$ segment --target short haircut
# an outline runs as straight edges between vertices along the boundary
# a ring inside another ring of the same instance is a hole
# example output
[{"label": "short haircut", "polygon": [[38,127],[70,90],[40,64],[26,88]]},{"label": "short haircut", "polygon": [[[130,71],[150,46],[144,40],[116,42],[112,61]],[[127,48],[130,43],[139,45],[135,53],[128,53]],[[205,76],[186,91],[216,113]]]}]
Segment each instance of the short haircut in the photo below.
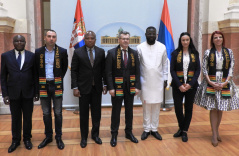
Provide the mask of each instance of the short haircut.
[{"label": "short haircut", "polygon": [[129,35],[130,37],[130,33],[126,31],[121,31],[121,33],[120,31],[118,36],[120,39],[121,34],[125,35]]},{"label": "short haircut", "polygon": [[156,28],[152,26],[149,26],[146,30],[147,33],[147,30],[152,29],[154,29],[156,32]]},{"label": "short haircut", "polygon": [[26,43],[26,40],[24,36],[21,35],[17,35],[13,37],[13,42],[19,37],[23,38]]},{"label": "short haircut", "polygon": [[92,34],[96,39],[96,34],[92,31],[90,30],[85,33],[85,37],[88,35]]},{"label": "short haircut", "polygon": [[56,31],[51,29],[50,29],[45,32],[45,36],[48,34],[46,33],[50,31],[56,33]]}]

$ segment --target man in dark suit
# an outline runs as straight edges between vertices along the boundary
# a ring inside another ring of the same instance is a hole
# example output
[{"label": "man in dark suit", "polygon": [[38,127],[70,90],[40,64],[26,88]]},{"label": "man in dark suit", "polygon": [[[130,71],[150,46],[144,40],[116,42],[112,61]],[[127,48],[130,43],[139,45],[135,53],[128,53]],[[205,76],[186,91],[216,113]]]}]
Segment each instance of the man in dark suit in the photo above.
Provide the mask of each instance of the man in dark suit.
[{"label": "man in dark suit", "polygon": [[110,143],[112,147],[115,147],[117,143],[117,138],[120,121],[120,114],[122,105],[122,101],[124,100],[125,112],[125,122],[126,126],[125,130],[126,138],[130,140],[135,143],[138,143],[138,140],[134,136],[132,132],[133,111],[133,107],[134,95],[138,94],[141,88],[140,81],[140,76],[139,61],[138,57],[137,52],[129,47],[129,42],[130,36],[129,32],[123,31],[119,33],[119,46],[108,51],[106,62],[106,73],[107,87],[111,96],[112,104],[111,127],[111,131],[112,137]]},{"label": "man in dark suit", "polygon": [[23,114],[23,139],[25,146],[28,150],[32,149],[31,137],[32,123],[33,101],[34,94],[35,96],[34,101],[39,99],[37,94],[36,84],[37,82],[35,70],[35,62],[34,53],[26,50],[25,49],[26,42],[24,36],[18,35],[13,38],[13,44],[16,49],[3,53],[1,57],[1,85],[3,98],[6,105],[10,105],[10,108],[12,120],[12,143],[8,150],[8,154],[12,152],[20,145],[21,138],[22,120],[22,112]]},{"label": "man in dark suit", "polygon": [[102,89],[104,94],[108,93],[107,92],[106,84],[104,87],[102,81],[104,81],[105,59],[105,51],[99,47],[95,46],[96,38],[96,34],[92,31],[87,31],[85,35],[85,46],[79,48],[75,50],[72,60],[71,69],[71,74],[73,94],[75,97],[79,97],[80,122],[81,138],[81,142],[80,144],[82,148],[86,147],[87,143],[88,134],[89,128],[89,104],[91,109],[92,125],[91,136],[94,141],[98,144],[103,144],[99,136],[99,131],[101,116],[101,107]]},{"label": "man in dark suit", "polygon": [[35,55],[37,70],[39,80],[38,83],[39,85],[40,99],[43,112],[43,119],[45,127],[45,132],[46,138],[42,141],[38,147],[39,149],[45,147],[48,143],[52,142],[52,137],[53,133],[52,124],[51,107],[52,109],[51,100],[53,101],[53,107],[55,119],[55,133],[56,133],[55,137],[58,149],[64,149],[64,144],[61,138],[62,136],[62,107],[63,85],[63,79],[66,73],[68,66],[68,59],[67,50],[56,45],[57,36],[55,30],[48,30],[46,33],[44,38],[45,42],[45,46],[35,50]]}]

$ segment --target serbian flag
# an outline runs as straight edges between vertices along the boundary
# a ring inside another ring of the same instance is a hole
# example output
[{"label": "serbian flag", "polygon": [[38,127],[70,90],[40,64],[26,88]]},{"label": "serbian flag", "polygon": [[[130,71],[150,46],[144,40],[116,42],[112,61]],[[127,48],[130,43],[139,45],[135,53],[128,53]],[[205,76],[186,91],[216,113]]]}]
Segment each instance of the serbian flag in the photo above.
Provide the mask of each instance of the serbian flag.
[{"label": "serbian flag", "polygon": [[160,24],[158,35],[158,41],[162,43],[166,46],[166,48],[168,59],[168,84],[167,88],[168,90],[170,83],[171,85],[172,78],[170,72],[170,66],[171,54],[174,50],[175,49],[174,46],[173,36],[171,24],[169,12],[167,2],[167,0],[164,0],[163,10],[162,12]]},{"label": "serbian flag", "polygon": [[69,65],[69,70],[71,66],[72,57],[75,49],[76,49],[85,45],[84,38],[85,32],[86,32],[84,19],[81,4],[81,0],[77,0],[77,4],[76,7],[74,20],[72,32],[71,37],[69,49],[68,59]]}]

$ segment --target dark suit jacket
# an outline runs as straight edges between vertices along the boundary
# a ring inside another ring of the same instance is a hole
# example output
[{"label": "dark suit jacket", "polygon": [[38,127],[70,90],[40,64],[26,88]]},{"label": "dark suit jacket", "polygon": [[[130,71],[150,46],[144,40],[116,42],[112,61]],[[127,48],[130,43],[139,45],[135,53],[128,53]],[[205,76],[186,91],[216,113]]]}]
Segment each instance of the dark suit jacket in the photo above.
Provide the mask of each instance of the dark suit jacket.
[{"label": "dark suit jacket", "polygon": [[25,60],[21,70],[18,64],[16,58],[15,51],[13,48],[13,50],[6,52],[1,55],[1,81],[2,93],[3,97],[9,96],[10,99],[18,99],[20,96],[22,91],[22,96],[25,98],[33,98],[37,90],[36,89],[37,78],[36,77],[35,62],[34,53],[33,53],[29,51],[25,50]]},{"label": "dark suit jacket", "polygon": [[[178,51],[176,50],[174,51],[173,51],[171,55],[170,70],[172,78],[172,81],[171,86],[174,87],[179,88],[182,84],[179,80],[177,76],[176,66]],[[197,54],[199,53],[195,54],[196,58],[196,65],[193,78],[192,79],[189,83],[189,85],[193,88],[197,88],[199,84],[198,85],[198,81],[197,81],[200,74],[201,69],[200,67],[200,63],[199,54]],[[189,63],[189,67],[193,64]]]},{"label": "dark suit jacket", "polygon": [[[63,79],[66,73],[68,66],[68,57],[67,50],[59,46],[58,45],[60,56],[61,69],[62,85],[63,83]],[[38,91],[39,93],[39,78],[40,62],[40,54],[45,54],[45,46],[41,47],[35,50],[35,61],[37,70],[38,86],[37,84]],[[54,77],[55,75],[55,67],[54,65],[53,69]],[[43,67],[45,68],[45,66]],[[45,71],[45,69],[43,70]],[[54,63],[55,65],[55,62]]]},{"label": "dark suit jacket", "polygon": [[[116,67],[117,59],[116,61],[117,50],[119,47],[118,45],[117,47],[110,50],[108,52],[106,59],[106,73],[107,89],[110,90],[115,89],[115,83],[116,71]],[[135,74],[135,88],[137,89],[141,89],[140,79],[140,75],[139,60],[137,52],[129,47],[128,48],[128,55],[129,57],[132,52],[134,54],[135,62],[135,69],[136,67]],[[121,70],[123,71],[123,77],[127,79],[126,80],[127,84],[129,84],[130,84],[130,70],[128,65],[126,69],[123,66]],[[127,65],[131,64],[131,59],[128,59]],[[127,86],[128,89],[130,93],[130,86],[128,85]],[[123,86],[126,85],[124,79]],[[122,58],[122,62],[123,64],[123,60]]]},{"label": "dark suit jacket", "polygon": [[104,77],[105,63],[105,51],[102,49],[96,46],[94,47],[95,53],[95,58],[93,68],[91,65],[86,47],[86,45],[75,50],[74,53],[72,60],[71,69],[71,87],[72,89],[78,87],[80,94],[89,94],[91,90],[92,86],[93,78],[94,80],[95,86],[98,93],[101,94],[103,87],[103,86],[102,82],[105,76]]}]

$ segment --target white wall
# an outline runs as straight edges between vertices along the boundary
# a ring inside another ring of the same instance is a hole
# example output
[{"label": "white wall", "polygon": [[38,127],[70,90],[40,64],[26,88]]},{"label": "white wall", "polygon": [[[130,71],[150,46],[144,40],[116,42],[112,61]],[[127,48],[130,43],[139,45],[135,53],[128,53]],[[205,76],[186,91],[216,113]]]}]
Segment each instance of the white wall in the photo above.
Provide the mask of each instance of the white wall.
[{"label": "white wall", "polygon": [[[108,24],[117,23],[125,23],[130,25],[134,25],[144,32],[148,26],[155,26],[158,31],[159,26],[163,4],[163,0],[113,0],[81,0],[84,17],[87,30],[92,30],[96,32],[96,33],[102,28]],[[75,12],[76,4],[77,0],[51,0],[51,28],[57,32],[58,39],[57,44],[63,47],[68,49],[70,41],[70,37],[72,29]],[[168,4],[169,8],[173,32],[175,47],[177,47],[178,39],[181,32],[185,32],[187,29],[187,16],[188,0],[182,0],[178,1],[172,0],[168,0]],[[69,69],[64,80],[65,85],[64,96],[64,102],[63,100],[64,107],[69,107],[78,105],[78,98],[72,97],[72,91],[70,88],[70,74]],[[166,91],[166,103],[172,103],[171,91]],[[110,104],[110,98],[109,94],[105,96],[103,94],[103,104]],[[141,103],[139,100],[135,100],[136,103]],[[141,37],[145,39],[144,35]]]}]

